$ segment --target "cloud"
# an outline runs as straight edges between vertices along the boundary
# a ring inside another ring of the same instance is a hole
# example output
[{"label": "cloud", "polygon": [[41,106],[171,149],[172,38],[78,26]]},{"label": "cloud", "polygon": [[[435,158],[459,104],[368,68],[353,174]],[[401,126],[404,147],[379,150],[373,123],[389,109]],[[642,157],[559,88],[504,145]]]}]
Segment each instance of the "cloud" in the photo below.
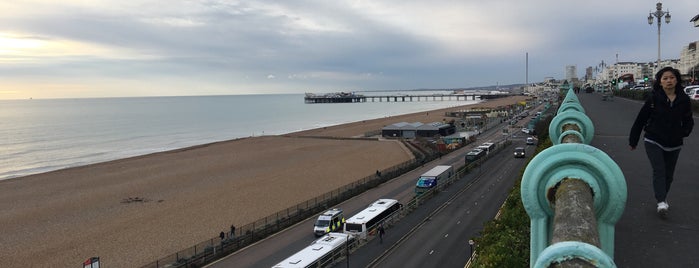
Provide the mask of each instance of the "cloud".
[{"label": "cloud", "polygon": [[[33,87],[36,81],[74,81],[68,84],[85,90],[65,91],[66,97],[103,96],[111,92],[105,84],[119,81],[143,89],[139,94],[163,94],[154,87],[167,86],[174,92],[187,95],[206,94],[213,91],[223,94],[292,92],[313,89],[396,89],[466,87],[525,82],[525,53],[529,53],[529,82],[551,76],[561,78],[566,65],[578,65],[578,71],[603,61],[613,62],[617,53],[622,61],[653,61],[657,55],[657,28],[647,24],[646,17],[655,4],[628,0],[611,2],[529,1],[469,1],[457,0],[415,1],[408,0],[346,1],[235,1],[213,0],[191,1],[140,0],[128,1],[34,1],[5,1],[0,4],[0,78],[14,81],[14,87]],[[682,47],[697,39],[697,31],[688,20],[699,11],[699,2],[684,0],[665,4],[672,14],[673,22],[662,25],[662,57],[678,58]]]}]

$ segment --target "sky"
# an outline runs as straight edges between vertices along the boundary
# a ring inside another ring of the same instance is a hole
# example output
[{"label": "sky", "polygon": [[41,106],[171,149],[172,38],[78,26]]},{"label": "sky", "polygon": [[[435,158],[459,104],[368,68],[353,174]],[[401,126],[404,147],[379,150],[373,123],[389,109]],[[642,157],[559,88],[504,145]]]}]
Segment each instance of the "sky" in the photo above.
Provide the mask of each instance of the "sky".
[{"label": "sky", "polygon": [[[583,76],[586,67],[606,63],[623,62],[653,62],[657,60],[657,24],[648,25],[648,12],[655,11],[656,1],[640,0],[586,1],[536,0],[453,0],[414,1],[410,0],[331,0],[244,1],[226,0],[14,0],[0,2],[0,99],[216,95],[252,94],[321,93],[345,91],[468,88],[542,81],[547,77],[563,79],[567,65],[577,65],[578,76]],[[690,20],[699,13],[699,0],[677,0],[663,2],[663,10],[671,12],[671,23],[661,25],[661,57],[678,59],[682,47],[699,40],[699,27],[694,27]]]}]

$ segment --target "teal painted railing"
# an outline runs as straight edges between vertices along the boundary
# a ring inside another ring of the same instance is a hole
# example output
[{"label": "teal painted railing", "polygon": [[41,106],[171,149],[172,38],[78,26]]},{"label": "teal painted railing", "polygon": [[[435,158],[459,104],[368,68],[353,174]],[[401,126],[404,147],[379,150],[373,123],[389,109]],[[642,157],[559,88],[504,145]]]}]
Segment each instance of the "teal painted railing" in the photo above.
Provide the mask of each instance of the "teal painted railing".
[{"label": "teal painted railing", "polygon": [[560,264],[560,267],[617,267],[614,263],[614,226],[623,213],[627,196],[625,179],[620,168],[606,153],[590,145],[594,135],[594,126],[586,114],[573,90],[568,91],[549,127],[549,134],[554,145],[538,154],[531,160],[524,172],[521,188],[523,204],[531,220],[530,262],[532,267],[548,267],[553,264]]}]

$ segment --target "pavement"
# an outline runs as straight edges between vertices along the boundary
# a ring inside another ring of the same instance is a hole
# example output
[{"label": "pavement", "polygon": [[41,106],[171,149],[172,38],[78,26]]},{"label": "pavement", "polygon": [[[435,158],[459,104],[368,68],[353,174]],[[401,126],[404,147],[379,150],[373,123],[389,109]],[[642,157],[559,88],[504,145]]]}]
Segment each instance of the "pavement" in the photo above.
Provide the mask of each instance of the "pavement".
[{"label": "pavement", "polygon": [[[603,101],[600,93],[581,93],[576,94],[587,115],[593,122],[595,129],[595,135],[591,145],[607,153],[621,169],[627,184],[628,197],[623,215],[615,227],[615,250],[614,259],[617,267],[699,267],[699,171],[699,129],[695,128],[692,134],[684,140],[684,144],[678,160],[674,181],[668,195],[669,211],[667,219],[662,219],[657,215],[651,180],[652,172],[642,141],[633,152],[628,145],[628,133],[643,102],[616,97],[612,100]],[[699,123],[695,115],[695,123]]]}]

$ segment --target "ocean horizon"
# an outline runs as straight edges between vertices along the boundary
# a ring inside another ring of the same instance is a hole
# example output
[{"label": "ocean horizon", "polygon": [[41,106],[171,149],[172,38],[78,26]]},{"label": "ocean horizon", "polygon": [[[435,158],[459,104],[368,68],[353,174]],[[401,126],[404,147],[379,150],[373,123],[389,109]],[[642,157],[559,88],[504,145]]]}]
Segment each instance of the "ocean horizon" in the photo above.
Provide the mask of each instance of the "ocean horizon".
[{"label": "ocean horizon", "polygon": [[[0,100],[0,136],[4,137],[0,142],[0,180],[25,176],[67,168],[97,163],[223,141],[265,135],[278,135],[353,122],[477,103],[480,100],[454,101],[376,102],[320,104],[304,104],[304,94],[272,94],[268,95],[237,95],[205,96],[57,99]],[[422,92],[410,91],[410,94],[434,94],[436,91]],[[382,94],[380,92],[368,92],[364,95]],[[450,94],[446,91],[437,93]]]}]

